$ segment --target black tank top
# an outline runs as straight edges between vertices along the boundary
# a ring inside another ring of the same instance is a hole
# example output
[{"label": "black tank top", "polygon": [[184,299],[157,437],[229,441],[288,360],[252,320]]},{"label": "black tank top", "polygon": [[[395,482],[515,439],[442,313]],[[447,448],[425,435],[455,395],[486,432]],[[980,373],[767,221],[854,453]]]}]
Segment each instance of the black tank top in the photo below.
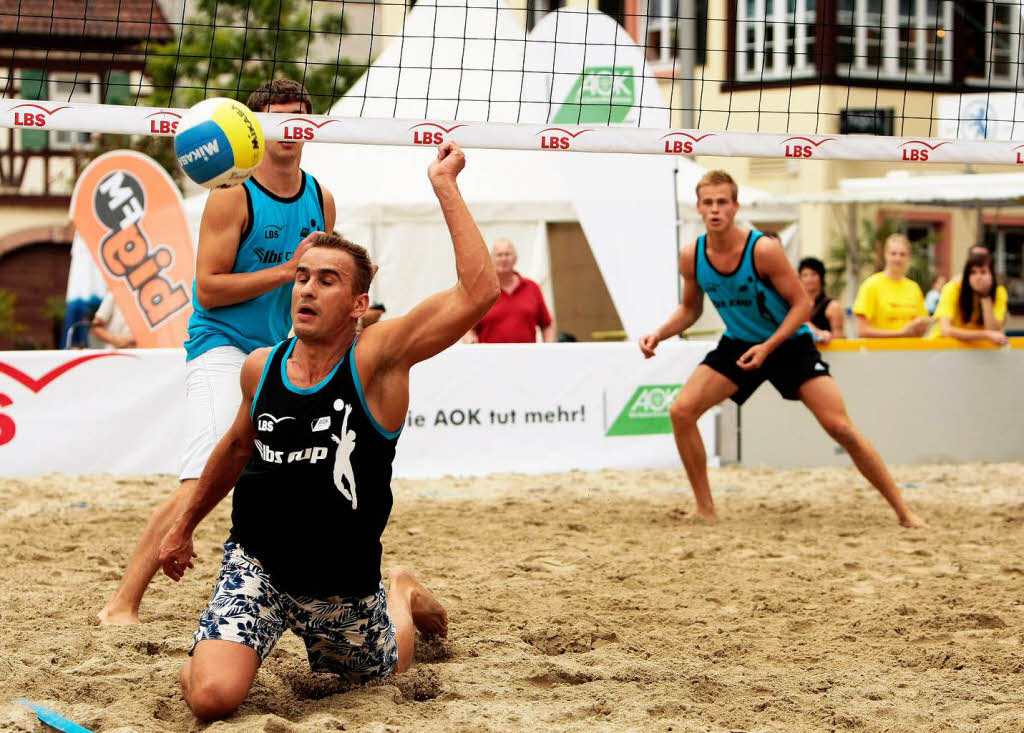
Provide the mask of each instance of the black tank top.
[{"label": "black tank top", "polygon": [[399,431],[387,432],[369,413],[355,364],[354,345],[321,383],[308,388],[295,387],[288,379],[285,365],[295,345],[295,338],[279,343],[269,355],[253,402],[251,418],[257,434],[254,454],[234,487],[231,537],[260,562],[278,589],[296,595],[362,597],[376,592],[380,583],[381,537],[389,518],[393,501],[390,483]]},{"label": "black tank top", "polygon": [[829,298],[823,293],[819,293],[814,302],[810,319],[810,323],[822,330],[831,331],[831,325],[826,315],[826,310],[833,299]]}]

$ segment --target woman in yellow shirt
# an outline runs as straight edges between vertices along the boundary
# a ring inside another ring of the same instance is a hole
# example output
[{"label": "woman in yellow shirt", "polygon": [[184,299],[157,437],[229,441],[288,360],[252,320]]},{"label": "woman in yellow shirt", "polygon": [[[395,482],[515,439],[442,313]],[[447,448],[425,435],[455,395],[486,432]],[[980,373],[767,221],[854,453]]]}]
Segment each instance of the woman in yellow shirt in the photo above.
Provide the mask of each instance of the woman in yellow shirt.
[{"label": "woman in yellow shirt", "polygon": [[943,289],[935,315],[938,322],[930,336],[941,335],[966,340],[988,340],[998,345],[1007,344],[1007,338],[1003,330],[1007,312],[1007,290],[1002,286],[997,285],[993,271],[992,256],[986,252],[971,255],[966,261],[962,278],[948,283]]},{"label": "woman in yellow shirt", "polygon": [[859,338],[900,337],[919,337],[924,336],[930,323],[922,292],[918,284],[905,276],[910,262],[911,246],[909,239],[903,234],[892,234],[886,239],[884,247],[885,269],[867,278],[858,291],[853,309],[857,324],[857,334]]}]

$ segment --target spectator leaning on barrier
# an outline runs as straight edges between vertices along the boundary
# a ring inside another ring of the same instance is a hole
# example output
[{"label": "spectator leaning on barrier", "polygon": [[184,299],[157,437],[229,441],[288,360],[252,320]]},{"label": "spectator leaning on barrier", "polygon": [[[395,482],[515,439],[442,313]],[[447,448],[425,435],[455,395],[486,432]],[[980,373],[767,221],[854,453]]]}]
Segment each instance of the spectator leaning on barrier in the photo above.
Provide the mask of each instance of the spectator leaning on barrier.
[{"label": "spectator leaning on barrier", "polygon": [[867,278],[858,291],[853,310],[857,323],[857,335],[862,338],[897,337],[923,337],[930,323],[925,305],[923,293],[917,283],[905,276],[910,261],[911,245],[908,238],[901,234],[892,234],[886,239],[884,247],[885,269]]},{"label": "spectator leaning on barrier", "polygon": [[822,261],[814,257],[805,257],[799,262],[798,273],[802,286],[812,302],[812,311],[808,323],[815,341],[826,344],[835,339],[844,338],[844,318],[843,309],[839,302],[827,296],[825,292],[825,267]]},{"label": "spectator leaning on barrier", "polygon": [[938,275],[934,278],[931,290],[925,296],[925,306],[927,311],[930,316],[934,316],[935,311],[940,301],[942,290],[948,282],[948,278],[943,275]]},{"label": "spectator leaning on barrier", "polygon": [[128,325],[121,311],[117,306],[112,293],[107,292],[94,316],[92,332],[98,338],[107,344],[106,349],[118,349],[135,347],[135,342]]},{"label": "spectator leaning on barrier", "polygon": [[497,273],[501,290],[498,301],[467,335],[464,340],[470,343],[533,343],[537,341],[537,328],[541,331],[542,340],[549,343],[555,341],[555,328],[541,291],[537,283],[519,274],[515,269],[517,254],[513,244],[507,239],[503,238],[496,241],[490,251]]},{"label": "spectator leaning on barrier", "polygon": [[938,321],[929,336],[935,337],[940,335],[966,340],[988,340],[998,345],[1007,344],[1007,338],[1003,330],[1007,313],[1007,290],[1002,286],[997,284],[993,270],[992,256],[986,251],[982,253],[971,254],[966,261],[962,278],[950,282],[942,289],[942,296],[934,315]]}]

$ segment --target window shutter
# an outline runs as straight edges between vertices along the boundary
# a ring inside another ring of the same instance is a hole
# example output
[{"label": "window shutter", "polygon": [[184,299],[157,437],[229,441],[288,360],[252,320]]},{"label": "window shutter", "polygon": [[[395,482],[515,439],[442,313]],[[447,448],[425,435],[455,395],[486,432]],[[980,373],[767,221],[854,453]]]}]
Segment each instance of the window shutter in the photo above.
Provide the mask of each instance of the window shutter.
[{"label": "window shutter", "polygon": [[[39,69],[19,69],[16,73],[20,80],[21,98],[28,100],[47,100],[47,84],[44,72]],[[44,130],[36,130],[20,129],[22,150],[43,150],[48,148],[48,133]]]},{"label": "window shutter", "polygon": [[127,105],[132,104],[133,98],[130,75],[128,71],[119,71],[115,70],[108,74],[104,99],[104,103],[109,104]]}]

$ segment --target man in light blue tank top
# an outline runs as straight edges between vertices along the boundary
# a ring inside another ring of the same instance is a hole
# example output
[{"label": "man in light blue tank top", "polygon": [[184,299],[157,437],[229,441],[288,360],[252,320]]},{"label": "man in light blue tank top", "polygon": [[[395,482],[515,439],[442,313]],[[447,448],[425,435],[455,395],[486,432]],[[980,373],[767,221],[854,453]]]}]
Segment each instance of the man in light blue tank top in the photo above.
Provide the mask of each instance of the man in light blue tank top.
[{"label": "man in light blue tank top", "polygon": [[[335,205],[330,193],[300,167],[303,142],[267,141],[265,157],[250,179],[240,185],[210,193],[201,222],[193,295],[194,312],[189,323],[186,349],[186,439],[179,488],[152,516],[132,556],[117,591],[98,616],[104,624],[139,623],[138,609],[146,588],[158,569],[158,545],[199,477],[214,446],[230,426],[241,400],[239,376],[245,357],[254,350],[283,341],[291,328],[290,299],[297,264],[317,233],[334,231]],[[297,82],[279,79],[267,83],[251,94],[246,104],[255,111],[297,115],[312,113],[310,94]]]},{"label": "man in light blue tank top", "polygon": [[683,386],[669,411],[677,447],[695,496],[697,515],[711,521],[717,517],[708,482],[706,453],[696,423],[705,412],[730,397],[740,405],[766,380],[771,382],[785,399],[803,401],[830,436],[845,449],[859,470],[889,502],[904,527],[918,527],[924,523],[910,511],[877,451],[851,422],[838,389],[811,338],[806,325],[812,306],[778,241],[762,238],[760,232],[741,230],[733,221],[739,208],[736,182],[724,171],[709,171],[697,185],[697,207],[708,232],[680,252],[679,270],[685,281],[681,304],[662,327],[641,339],[640,348],[646,358],[653,356],[659,342],[682,333],[700,318],[706,293],[727,327],[721,340]]}]

